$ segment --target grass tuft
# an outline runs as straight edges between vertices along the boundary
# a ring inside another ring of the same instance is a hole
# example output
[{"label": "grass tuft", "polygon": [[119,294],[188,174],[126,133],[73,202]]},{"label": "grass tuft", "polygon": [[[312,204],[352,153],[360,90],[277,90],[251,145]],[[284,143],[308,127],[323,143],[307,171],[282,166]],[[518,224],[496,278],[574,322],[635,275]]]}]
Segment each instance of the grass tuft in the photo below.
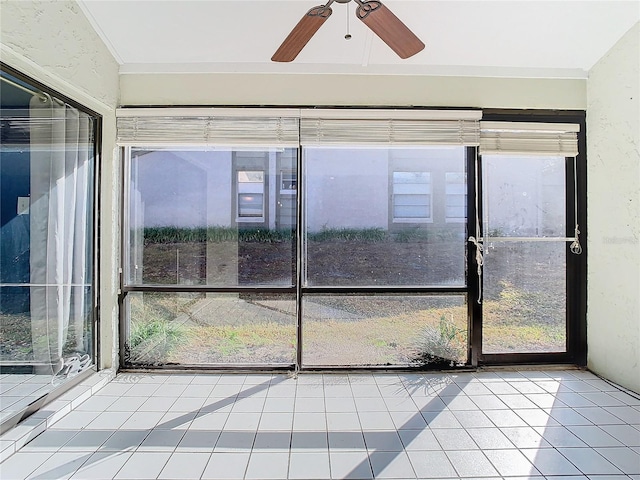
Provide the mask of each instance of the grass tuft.
[{"label": "grass tuft", "polygon": [[154,244],[195,243],[201,243],[208,242],[213,243],[230,242],[247,242],[274,243],[290,241],[293,237],[293,231],[289,230],[272,230],[256,228],[239,230],[232,227],[191,227],[193,228],[170,226],[162,227],[148,227],[144,228],[144,239],[145,245]]},{"label": "grass tuft", "polygon": [[387,232],[381,228],[365,228],[361,229],[349,228],[324,228],[318,232],[310,232],[307,236],[308,240],[319,242],[335,240],[370,242],[375,242],[384,241],[387,237]]}]

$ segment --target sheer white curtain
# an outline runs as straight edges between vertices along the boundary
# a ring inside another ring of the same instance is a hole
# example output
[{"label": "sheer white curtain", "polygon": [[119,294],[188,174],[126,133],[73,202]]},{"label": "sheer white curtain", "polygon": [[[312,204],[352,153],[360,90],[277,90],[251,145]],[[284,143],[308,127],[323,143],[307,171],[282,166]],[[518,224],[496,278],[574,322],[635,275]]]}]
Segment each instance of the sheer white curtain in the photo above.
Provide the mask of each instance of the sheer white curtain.
[{"label": "sheer white curtain", "polygon": [[34,360],[43,365],[50,365],[52,375],[61,372],[73,357],[86,359],[85,324],[91,281],[90,273],[89,217],[90,173],[92,152],[91,135],[91,118],[76,109],[48,98],[33,97],[30,104],[31,136],[30,281],[31,325]]}]

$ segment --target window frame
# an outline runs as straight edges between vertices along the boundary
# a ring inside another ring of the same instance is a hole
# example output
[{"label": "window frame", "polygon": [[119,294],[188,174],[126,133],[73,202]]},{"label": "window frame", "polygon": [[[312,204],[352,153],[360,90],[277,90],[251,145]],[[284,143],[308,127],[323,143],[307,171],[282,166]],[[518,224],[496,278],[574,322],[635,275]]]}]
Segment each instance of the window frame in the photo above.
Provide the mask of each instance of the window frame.
[{"label": "window frame", "polygon": [[[445,223],[462,223],[467,221],[467,217],[466,213],[468,210],[468,195],[467,191],[468,175],[457,172],[445,172]],[[448,204],[449,200],[452,196],[463,198],[463,207],[465,211],[465,215],[462,217],[453,217],[448,215],[448,208],[451,206]],[[447,191],[451,185],[461,185],[465,193],[451,193]],[[447,178],[451,175],[463,175],[464,177],[462,182],[449,182]]]},{"label": "window frame", "polygon": [[[296,195],[297,191],[298,175],[292,170],[280,170],[280,191],[279,189],[281,195]],[[285,180],[285,175],[288,175],[290,179],[289,183],[292,185],[290,188],[283,188]]]},{"label": "window frame", "polygon": [[[572,364],[585,367],[587,360],[587,344],[586,323],[587,289],[586,281],[587,275],[587,179],[586,112],[578,110],[555,111],[546,110],[483,109],[483,121],[545,123],[571,123],[581,126],[577,136],[579,152],[575,161],[575,183],[574,179],[574,157],[565,157],[566,207],[566,238],[574,237],[573,222],[577,200],[578,223],[580,227],[580,242],[582,246],[582,253],[578,255],[570,253],[568,241],[566,245],[566,352],[558,353],[506,353],[486,354],[482,353],[482,305],[474,301],[474,334],[472,348],[477,365],[558,364]],[[482,157],[478,156],[478,175],[482,176]],[[480,202],[479,214],[482,219],[482,202]],[[478,194],[482,199],[482,182]],[[482,224],[477,236],[482,237]]]},{"label": "window frame", "polygon": [[[402,170],[393,169],[391,178],[392,188],[392,200],[391,211],[392,223],[417,223],[422,224],[429,223],[433,223],[433,185],[431,172],[422,170],[418,171]],[[425,207],[428,211],[428,216],[418,216],[412,217],[400,216],[396,216],[396,209],[398,206],[402,207],[411,206]],[[426,197],[428,201],[426,204],[414,205],[397,205],[396,200],[400,197],[408,197],[410,196],[422,196]],[[427,181],[423,182],[396,182],[396,174],[419,174],[425,177]],[[412,193],[397,193],[396,188],[401,185],[425,185],[426,192]]]},{"label": "window frame", "polygon": [[[265,185],[267,176],[265,170],[258,170],[238,169],[235,170],[236,176],[236,222],[241,223],[248,223],[265,222]],[[244,195],[253,195],[260,195],[261,199],[261,210],[259,215],[253,215],[243,214],[242,211],[241,197]],[[262,181],[255,182],[253,181],[241,181],[239,176],[243,173],[251,174],[260,173],[262,177]],[[255,192],[248,190],[253,190],[253,185],[260,185],[262,188],[256,188]],[[241,191],[246,189],[248,191]]]}]

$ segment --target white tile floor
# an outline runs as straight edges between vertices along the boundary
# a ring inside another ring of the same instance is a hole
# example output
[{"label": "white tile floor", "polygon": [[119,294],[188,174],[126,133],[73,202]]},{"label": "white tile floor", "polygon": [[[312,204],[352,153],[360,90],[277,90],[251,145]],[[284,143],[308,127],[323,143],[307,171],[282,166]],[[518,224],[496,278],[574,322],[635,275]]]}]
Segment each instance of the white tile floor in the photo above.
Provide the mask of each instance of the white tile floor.
[{"label": "white tile floor", "polygon": [[17,374],[0,374],[0,421],[4,421],[19,412],[25,409],[31,403],[53,390],[52,379],[51,375]]},{"label": "white tile floor", "polygon": [[122,374],[2,463],[0,477],[4,480],[29,478],[38,479],[355,479],[500,478],[640,480],[640,398],[620,390],[588,372],[576,370],[522,371],[476,372],[472,373],[396,374],[301,374],[296,380],[285,375],[186,375]]}]

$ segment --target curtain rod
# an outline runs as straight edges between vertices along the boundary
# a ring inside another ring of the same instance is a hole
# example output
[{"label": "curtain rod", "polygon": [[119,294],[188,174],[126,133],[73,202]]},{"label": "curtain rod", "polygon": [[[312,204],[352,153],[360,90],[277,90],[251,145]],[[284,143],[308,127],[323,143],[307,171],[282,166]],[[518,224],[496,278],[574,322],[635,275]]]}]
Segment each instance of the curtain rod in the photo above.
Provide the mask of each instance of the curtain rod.
[{"label": "curtain rod", "polygon": [[50,97],[43,92],[35,91],[28,89],[28,88],[5,77],[0,76],[1,80],[17,88],[18,89],[37,97],[44,102]]}]

